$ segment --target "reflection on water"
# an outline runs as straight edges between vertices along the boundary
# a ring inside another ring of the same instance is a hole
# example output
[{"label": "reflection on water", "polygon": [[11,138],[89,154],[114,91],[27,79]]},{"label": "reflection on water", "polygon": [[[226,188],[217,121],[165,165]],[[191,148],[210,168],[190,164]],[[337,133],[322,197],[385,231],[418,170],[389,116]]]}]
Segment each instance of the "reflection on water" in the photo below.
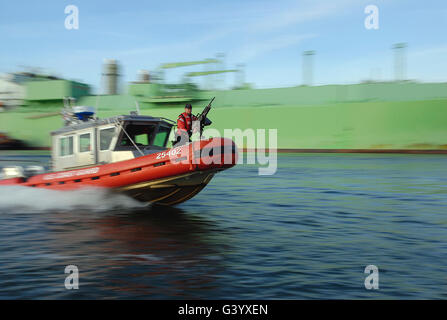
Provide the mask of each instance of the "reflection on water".
[{"label": "reflection on water", "polygon": [[[159,298],[193,298],[198,290],[202,296],[216,287],[214,274],[223,268],[224,254],[228,247],[225,243],[215,243],[213,234],[223,235],[214,223],[198,216],[187,214],[181,209],[155,206],[140,210],[96,213],[74,211],[27,215],[23,214],[6,215],[6,222],[16,230],[10,237],[10,243],[3,247],[0,283],[9,283],[12,274],[17,278],[13,286],[15,290],[1,286],[0,297],[14,297],[3,293],[14,291],[18,297],[33,298],[81,298],[85,297],[98,298],[109,296]],[[76,265],[80,271],[80,289],[89,288],[75,293],[64,289],[64,269],[66,265]],[[1,226],[2,236],[7,230],[6,226]],[[41,277],[46,277],[49,272],[53,274],[45,281]],[[14,255],[10,256],[4,251],[15,251]],[[38,284],[47,282],[45,288]]]},{"label": "reflection on water", "polygon": [[[273,299],[325,298],[446,298],[447,279],[444,270],[447,259],[447,169],[444,156],[404,155],[322,155],[281,155],[278,160],[279,169],[275,176],[258,176],[255,166],[238,166],[220,174],[198,196],[175,208],[159,207],[142,207],[130,200],[96,190],[91,190],[65,195],[33,189],[22,190],[0,187],[0,298],[171,298],[175,299],[196,298]],[[364,288],[364,268],[370,264],[378,265],[380,273],[380,290],[370,292]],[[66,265],[76,265],[80,272],[80,290],[65,290]]]},{"label": "reflection on water", "polygon": [[[212,223],[200,218],[187,215],[180,209],[157,207],[149,210],[131,213],[125,216],[109,216],[95,220],[96,232],[94,238],[86,241],[98,241],[97,247],[91,249],[96,252],[101,252],[110,258],[91,268],[95,270],[105,270],[106,275],[101,274],[101,278],[112,279],[109,283],[105,284],[103,290],[116,290],[131,294],[152,297],[194,297],[195,290],[200,290],[200,295],[206,294],[206,291],[211,290],[216,286],[214,276],[222,267],[223,253],[225,246],[216,246],[209,238],[210,233],[219,231]],[[84,246],[80,242],[79,247]]]}]

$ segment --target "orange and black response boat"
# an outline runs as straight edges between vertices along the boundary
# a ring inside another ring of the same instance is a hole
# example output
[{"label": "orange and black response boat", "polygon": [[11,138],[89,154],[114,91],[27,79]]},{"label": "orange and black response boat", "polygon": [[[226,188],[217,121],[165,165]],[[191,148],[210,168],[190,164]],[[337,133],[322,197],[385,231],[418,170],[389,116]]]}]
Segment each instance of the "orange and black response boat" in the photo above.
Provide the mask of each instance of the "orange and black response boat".
[{"label": "orange and black response boat", "polygon": [[[66,123],[65,127],[51,133],[52,143],[51,169],[47,172],[40,166],[21,167],[16,166],[2,168],[0,185],[13,185],[69,191],[83,187],[94,187],[107,188],[114,191],[125,193],[138,200],[168,205],[174,205],[190,199],[202,190],[217,172],[233,167],[237,161],[238,154],[236,145],[231,139],[219,138],[202,139],[172,148],[166,148],[174,122],[167,119],[140,115],[135,112],[125,115],[100,120],[94,116],[94,108],[78,106],[68,111],[67,106],[63,113]],[[199,117],[205,126],[211,123],[205,116]]]}]

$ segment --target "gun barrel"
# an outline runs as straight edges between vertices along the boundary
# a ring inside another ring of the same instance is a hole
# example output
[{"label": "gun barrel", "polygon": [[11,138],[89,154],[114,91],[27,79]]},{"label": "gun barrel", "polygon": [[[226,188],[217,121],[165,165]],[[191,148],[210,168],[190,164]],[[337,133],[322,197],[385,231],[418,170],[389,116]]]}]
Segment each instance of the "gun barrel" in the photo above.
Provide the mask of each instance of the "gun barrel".
[{"label": "gun barrel", "polygon": [[215,98],[214,96],[209,103],[204,109],[200,115],[199,118],[202,122],[206,117],[211,108],[211,105]]},{"label": "gun barrel", "polygon": [[211,108],[211,105],[215,98],[214,96],[209,103],[204,109],[200,115],[199,115],[198,119],[200,122],[200,137],[202,136],[203,128],[206,126],[211,124],[211,122],[208,118],[207,120],[207,115]]}]

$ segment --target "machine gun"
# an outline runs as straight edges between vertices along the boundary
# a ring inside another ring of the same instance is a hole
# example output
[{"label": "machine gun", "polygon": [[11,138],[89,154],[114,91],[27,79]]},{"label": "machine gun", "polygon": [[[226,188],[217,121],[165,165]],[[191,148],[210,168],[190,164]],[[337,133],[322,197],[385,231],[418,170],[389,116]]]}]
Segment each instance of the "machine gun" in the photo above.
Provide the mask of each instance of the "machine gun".
[{"label": "machine gun", "polygon": [[215,98],[214,96],[209,103],[200,114],[197,115],[197,118],[200,124],[200,139],[202,136],[203,130],[205,126],[208,126],[212,124],[212,121],[207,118],[207,115],[211,108],[211,105]]}]

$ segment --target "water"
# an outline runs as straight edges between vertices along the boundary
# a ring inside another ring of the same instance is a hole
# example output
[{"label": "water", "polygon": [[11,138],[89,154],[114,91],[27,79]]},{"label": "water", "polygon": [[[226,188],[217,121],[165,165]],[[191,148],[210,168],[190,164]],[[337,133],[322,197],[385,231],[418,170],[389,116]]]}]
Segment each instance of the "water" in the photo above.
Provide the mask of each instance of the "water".
[{"label": "water", "polygon": [[[374,299],[415,298],[447,298],[447,157],[440,155],[324,155],[279,155],[277,175],[258,177],[256,165],[241,165],[219,174],[198,196],[175,208],[145,207],[129,198],[112,196],[106,192],[98,190],[79,191],[71,194],[43,190],[0,187],[0,298],[75,298],[148,298],[261,299],[370,298]],[[379,290],[366,290],[364,268],[371,263],[379,268]],[[80,271],[79,290],[65,290],[66,265],[76,265]],[[41,160],[32,156],[23,156],[22,160]]]}]

